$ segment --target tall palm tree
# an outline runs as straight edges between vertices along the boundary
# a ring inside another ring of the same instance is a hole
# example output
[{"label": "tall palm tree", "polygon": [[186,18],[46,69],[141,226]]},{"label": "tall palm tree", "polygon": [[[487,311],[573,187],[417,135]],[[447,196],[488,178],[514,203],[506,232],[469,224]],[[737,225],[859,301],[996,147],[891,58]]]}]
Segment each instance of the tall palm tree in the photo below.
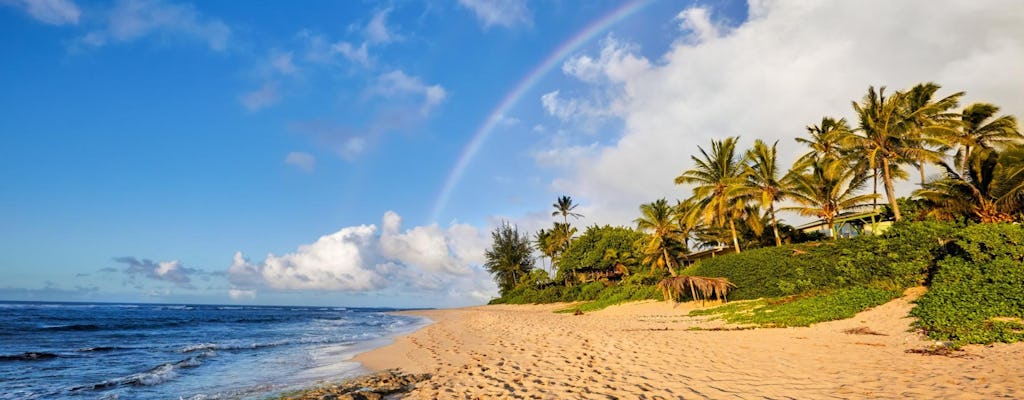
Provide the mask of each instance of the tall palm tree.
[{"label": "tall palm tree", "polygon": [[1001,152],[995,149],[979,148],[971,152],[969,159],[964,162],[967,170],[967,174],[961,174],[953,166],[943,163],[946,170],[946,176],[928,183],[914,194],[933,204],[935,208],[934,213],[951,218],[966,216],[979,222],[1011,222],[1024,216],[1024,144],[1009,144]]},{"label": "tall palm tree", "polygon": [[567,223],[554,222],[552,229],[550,231],[550,236],[549,245],[552,249],[553,257],[557,257],[568,249],[573,237],[577,232],[577,228],[573,227]]},{"label": "tall palm tree", "polygon": [[960,129],[952,134],[950,141],[958,147],[955,157],[960,175],[966,175],[968,171],[968,164],[967,160],[971,159],[971,153],[973,148],[992,148],[995,144],[1013,141],[1019,141],[1022,137],[1015,118],[1010,115],[995,117],[1000,108],[990,103],[975,103],[965,107],[960,115]]},{"label": "tall palm tree", "polygon": [[520,279],[528,274],[533,268],[534,262],[528,236],[520,235],[516,227],[508,222],[504,222],[492,232],[492,246],[485,251],[485,260],[484,267],[494,275],[502,295],[506,294],[517,285]]},{"label": "tall palm tree", "polygon": [[552,206],[556,209],[552,212],[552,216],[563,215],[563,223],[568,224],[567,217],[572,216],[578,219],[584,215],[572,212],[578,205],[572,203],[572,200],[570,196],[560,196]]},{"label": "tall palm tree", "polygon": [[759,139],[756,140],[752,149],[748,150],[746,157],[749,161],[746,174],[748,186],[753,189],[755,197],[761,208],[765,209],[769,214],[774,235],[776,246],[780,246],[781,244],[774,204],[779,201],[784,199],[787,188],[784,181],[780,175],[777,163],[776,141],[770,148]]},{"label": "tall palm tree", "polygon": [[750,191],[746,184],[745,157],[737,154],[736,146],[737,138],[731,137],[721,141],[712,141],[711,154],[698,146],[702,157],[690,156],[696,166],[675,178],[675,184],[695,184],[692,197],[699,203],[702,219],[707,223],[719,226],[729,224],[735,250],[738,254],[740,250],[734,221],[743,215]]},{"label": "tall palm tree", "polygon": [[650,264],[652,273],[659,268],[667,269],[672,276],[676,276],[675,268],[679,264],[673,254],[678,252],[680,231],[674,215],[674,210],[664,198],[640,206],[641,216],[633,221],[637,224],[637,229],[648,234],[648,240],[644,248],[644,263]]},{"label": "tall palm tree", "polygon": [[674,212],[675,218],[679,228],[679,239],[683,247],[684,252],[690,252],[690,245],[689,241],[692,235],[704,227],[701,222],[699,205],[692,197],[685,200],[677,201]]},{"label": "tall palm tree", "polygon": [[902,220],[902,216],[895,195],[893,170],[900,165],[908,162],[907,149],[915,147],[915,140],[907,133],[914,128],[913,121],[905,115],[904,94],[898,91],[886,98],[884,86],[876,92],[874,87],[869,87],[868,93],[863,98],[862,103],[852,102],[853,107],[859,119],[858,133],[851,142],[850,150],[859,151],[868,162],[870,169],[879,168],[882,173],[882,180],[886,195],[896,221]]},{"label": "tall palm tree", "polygon": [[553,244],[553,236],[552,230],[542,228],[535,233],[534,242],[534,246],[542,255],[542,256],[547,258],[551,261],[551,265],[553,265],[555,255],[557,250]]},{"label": "tall palm tree", "polygon": [[782,210],[795,211],[805,216],[812,216],[820,218],[826,222],[834,240],[837,238],[834,223],[835,217],[844,211],[867,206],[867,202],[876,196],[872,194],[856,194],[866,183],[868,175],[853,168],[847,163],[841,160],[821,159],[802,169],[790,171],[786,178],[790,184],[789,198],[795,201],[799,206],[787,207]]},{"label": "tall palm tree", "polygon": [[811,151],[805,154],[798,159],[797,163],[806,163],[823,157],[828,158],[840,158],[848,145],[852,131],[846,119],[842,118],[837,120],[831,117],[823,117],[820,124],[807,126],[806,129],[811,138],[807,139],[799,137],[795,139],[798,143],[804,144],[811,148]]},{"label": "tall palm tree", "polygon": [[958,92],[938,100],[933,100],[934,95],[941,87],[936,83],[920,83],[909,89],[903,97],[904,112],[911,125],[912,129],[908,130],[909,142],[904,154],[919,170],[921,186],[925,183],[925,165],[930,164],[938,164],[942,162],[949,144],[946,140],[956,129],[959,124],[958,115],[948,111],[958,106],[959,99],[963,96],[965,92]]}]

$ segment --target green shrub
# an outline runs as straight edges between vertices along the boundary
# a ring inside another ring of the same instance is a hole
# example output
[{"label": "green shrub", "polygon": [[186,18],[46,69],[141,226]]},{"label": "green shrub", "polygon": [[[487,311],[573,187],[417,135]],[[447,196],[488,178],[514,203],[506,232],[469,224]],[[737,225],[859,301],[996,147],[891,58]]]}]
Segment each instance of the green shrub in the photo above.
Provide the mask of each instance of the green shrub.
[{"label": "green shrub", "polygon": [[581,286],[579,295],[574,299],[580,301],[585,301],[594,300],[598,297],[605,288],[605,284],[601,282],[592,282]]},{"label": "green shrub", "polygon": [[898,296],[899,292],[867,287],[853,287],[811,296],[795,296],[779,300],[760,299],[756,301],[733,303],[710,309],[692,311],[690,315],[710,315],[717,316],[730,323],[771,327],[807,326],[814,323],[849,318],[862,311],[884,303]]},{"label": "green shrub", "polygon": [[917,326],[921,328],[932,338],[951,341],[957,346],[969,343],[1013,342],[1024,340],[1024,227],[1013,224],[979,224],[964,228],[947,248],[949,255],[938,263],[929,291],[918,301],[918,306],[910,313],[918,319]]},{"label": "green shrub", "polygon": [[811,291],[859,286],[869,286],[889,290],[897,290],[923,283],[934,263],[936,257],[942,250],[942,239],[951,237],[957,229],[956,224],[929,221],[896,224],[881,236],[867,236],[808,244],[800,244],[758,249],[703,260],[682,272],[687,275],[729,278],[738,287],[728,296],[734,300],[787,296]]}]

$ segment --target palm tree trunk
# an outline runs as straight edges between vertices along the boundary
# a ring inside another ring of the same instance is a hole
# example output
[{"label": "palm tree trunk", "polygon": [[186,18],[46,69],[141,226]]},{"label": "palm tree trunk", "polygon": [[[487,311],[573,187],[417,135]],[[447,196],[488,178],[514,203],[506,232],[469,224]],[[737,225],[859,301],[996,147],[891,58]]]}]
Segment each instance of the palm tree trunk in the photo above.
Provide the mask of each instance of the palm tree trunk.
[{"label": "palm tree trunk", "polygon": [[923,162],[918,166],[918,167],[920,175],[920,184],[923,189],[925,182],[925,170],[924,172],[925,166]]},{"label": "palm tree trunk", "polygon": [[730,221],[730,227],[734,246],[736,253],[740,253],[740,248],[738,243],[738,239],[735,227],[734,220],[730,218],[729,223]]},{"label": "palm tree trunk", "polygon": [[671,276],[677,276],[677,274],[674,269],[671,262],[670,257],[667,251],[667,249],[663,248],[662,247],[663,254],[665,261],[666,267],[669,271]]},{"label": "palm tree trunk", "polygon": [[781,246],[781,239],[779,234],[777,221],[773,202],[769,206],[770,216],[771,214],[772,223],[776,246]]},{"label": "palm tree trunk", "polygon": [[882,157],[883,182],[888,200],[891,208],[893,211],[895,221],[899,222],[902,218],[895,196],[893,184],[890,169],[889,159]]},{"label": "palm tree trunk", "polygon": [[836,232],[832,217],[828,219],[826,219],[832,238],[834,241],[838,239],[837,230]]}]

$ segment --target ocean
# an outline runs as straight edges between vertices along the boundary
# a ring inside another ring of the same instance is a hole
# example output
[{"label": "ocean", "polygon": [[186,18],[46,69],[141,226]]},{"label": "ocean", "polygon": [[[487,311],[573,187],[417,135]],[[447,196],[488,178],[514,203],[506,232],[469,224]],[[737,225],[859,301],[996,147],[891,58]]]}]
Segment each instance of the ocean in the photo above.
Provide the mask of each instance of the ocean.
[{"label": "ocean", "polygon": [[0,302],[0,399],[215,399],[262,398],[322,382],[336,381],[365,372],[351,358],[354,354],[389,343],[390,337],[417,329],[428,323],[425,319],[388,313],[389,309],[329,307],[249,306]]}]

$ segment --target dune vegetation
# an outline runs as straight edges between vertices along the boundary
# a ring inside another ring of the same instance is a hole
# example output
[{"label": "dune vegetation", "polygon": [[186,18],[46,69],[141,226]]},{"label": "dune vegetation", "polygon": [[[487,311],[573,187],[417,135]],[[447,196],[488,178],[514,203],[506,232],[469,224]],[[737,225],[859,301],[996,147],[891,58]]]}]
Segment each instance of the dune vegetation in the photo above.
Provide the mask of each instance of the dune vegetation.
[{"label": "dune vegetation", "polygon": [[[1024,170],[1024,139],[1013,116],[999,114],[999,107],[985,102],[959,106],[963,91],[940,97],[938,84],[924,83],[893,93],[871,87],[860,101],[851,102],[856,121],[826,117],[806,128],[806,135],[794,139],[808,149],[788,169],[778,163],[777,144],[755,140],[751,149],[739,149],[739,136],[715,140],[691,157],[692,167],[681,172],[674,183],[690,187],[692,196],[673,202],[662,198],[640,206],[634,227],[589,225],[582,233],[573,224],[584,218],[568,195],[553,203],[553,226],[531,236],[506,223],[495,230],[485,265],[499,284],[501,296],[491,303],[584,302],[565,309],[587,311],[631,300],[755,300],[696,312],[718,316],[734,323],[768,326],[798,326],[850,316],[899,296],[907,288],[922,285],[930,287],[913,312],[919,328],[934,338],[958,344],[1024,340]],[[782,223],[779,216],[788,213],[819,220],[801,229]],[[916,179],[919,188],[900,198],[895,182]],[[927,178],[925,166],[936,166],[942,173]]]}]

